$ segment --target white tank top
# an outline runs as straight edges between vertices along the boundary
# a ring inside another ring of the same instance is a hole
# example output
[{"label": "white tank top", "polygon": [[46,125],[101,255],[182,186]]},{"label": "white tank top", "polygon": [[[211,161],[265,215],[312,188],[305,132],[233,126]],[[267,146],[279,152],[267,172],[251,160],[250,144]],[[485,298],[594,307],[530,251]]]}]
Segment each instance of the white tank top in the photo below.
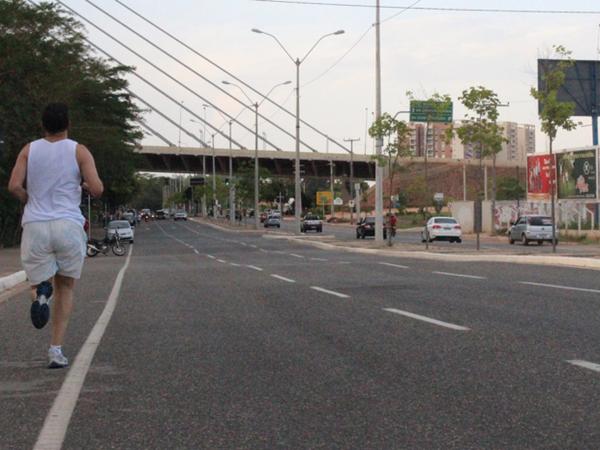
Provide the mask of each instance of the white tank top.
[{"label": "white tank top", "polygon": [[30,143],[26,179],[28,198],[22,219],[22,224],[33,222],[48,221],[60,219],[66,219],[74,221],[83,226],[85,220],[80,210],[81,196],[81,173],[76,157],[76,150],[77,142],[68,139],[52,142],[41,139]]}]

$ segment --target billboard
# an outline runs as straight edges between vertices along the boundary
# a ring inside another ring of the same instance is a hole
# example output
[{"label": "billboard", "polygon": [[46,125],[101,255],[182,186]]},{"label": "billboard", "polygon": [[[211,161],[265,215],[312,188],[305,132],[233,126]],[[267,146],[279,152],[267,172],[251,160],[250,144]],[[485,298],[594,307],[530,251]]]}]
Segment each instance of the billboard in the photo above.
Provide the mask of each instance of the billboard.
[{"label": "billboard", "polygon": [[554,169],[554,163],[555,159],[554,155],[531,155],[527,157],[527,198],[530,200],[550,200],[551,188],[551,174]]},{"label": "billboard", "polygon": [[[591,116],[599,113],[598,108],[600,104],[600,61],[592,60],[575,60],[571,66],[566,69],[564,85],[559,89],[557,95],[557,100],[563,102],[568,102],[573,103],[575,107],[573,116]],[[561,60],[549,59],[538,59],[538,89],[543,91],[545,87],[545,78],[547,73],[557,67]],[[538,104],[539,111],[541,111],[543,104]]]},{"label": "billboard", "polygon": [[558,199],[595,199],[597,192],[597,169],[596,148],[590,148],[592,149],[575,151],[557,154],[557,169]]}]

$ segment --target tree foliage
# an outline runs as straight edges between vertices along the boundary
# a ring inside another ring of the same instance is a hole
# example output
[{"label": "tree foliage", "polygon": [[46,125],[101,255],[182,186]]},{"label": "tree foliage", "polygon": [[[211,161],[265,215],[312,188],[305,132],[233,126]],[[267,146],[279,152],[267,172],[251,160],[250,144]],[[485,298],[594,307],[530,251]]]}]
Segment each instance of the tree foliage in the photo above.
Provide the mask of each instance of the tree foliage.
[{"label": "tree foliage", "polygon": [[52,100],[69,104],[71,121],[70,138],[87,145],[95,157],[99,173],[105,184],[105,199],[113,206],[126,202],[135,192],[134,166],[135,162],[134,145],[143,136],[134,123],[140,118],[140,113],[124,90],[128,82],[123,78],[133,68],[122,66],[113,66],[93,55],[83,40],[81,25],[53,4],[45,2],[36,7],[19,0],[1,0],[0,5],[0,115],[0,134],[3,138],[0,157],[0,244],[12,244],[18,240],[20,205],[7,194],[6,187],[9,174],[18,153],[25,144],[42,136],[40,114],[46,104]]},{"label": "tree foliage", "polygon": [[531,88],[530,93],[541,105],[540,118],[542,131],[548,135],[551,145],[555,139],[559,129],[563,129],[568,131],[576,128],[576,123],[571,119],[575,109],[575,104],[571,102],[564,102],[558,101],[558,92],[565,82],[566,72],[568,68],[572,66],[574,62],[571,58],[572,53],[563,46],[556,44],[553,48],[555,53],[561,60],[550,70],[543,74],[542,79],[542,89]]},{"label": "tree foliage", "polygon": [[515,200],[524,199],[526,195],[525,188],[521,184],[518,179],[511,177],[503,177],[498,180],[498,185],[497,200]]}]

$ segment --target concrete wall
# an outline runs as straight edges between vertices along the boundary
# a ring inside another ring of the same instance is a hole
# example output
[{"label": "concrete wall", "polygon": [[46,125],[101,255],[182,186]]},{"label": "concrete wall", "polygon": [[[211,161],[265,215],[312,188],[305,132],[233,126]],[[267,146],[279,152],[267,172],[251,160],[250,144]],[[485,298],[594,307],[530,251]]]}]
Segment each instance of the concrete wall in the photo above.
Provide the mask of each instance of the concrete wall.
[{"label": "concrete wall", "polygon": [[474,229],[474,202],[470,201],[460,201],[456,202],[453,202],[449,204],[450,211],[453,217],[456,218],[461,225],[463,233],[472,233]]}]

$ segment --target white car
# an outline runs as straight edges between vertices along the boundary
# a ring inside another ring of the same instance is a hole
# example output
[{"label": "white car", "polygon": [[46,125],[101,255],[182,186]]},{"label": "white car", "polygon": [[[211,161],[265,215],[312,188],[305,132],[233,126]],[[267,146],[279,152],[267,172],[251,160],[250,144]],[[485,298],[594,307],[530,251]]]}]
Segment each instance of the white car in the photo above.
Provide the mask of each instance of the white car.
[{"label": "white car", "polygon": [[316,232],[322,232],[323,223],[319,216],[313,215],[307,215],[301,220],[300,230],[303,234],[309,230],[313,230]]},{"label": "white car", "polygon": [[181,220],[187,221],[187,219],[188,217],[186,212],[182,210],[178,210],[180,211],[175,212],[174,217],[174,221]]},{"label": "white car", "polygon": [[451,242],[455,242],[462,243],[462,228],[458,221],[452,217],[431,217],[421,233],[421,241],[425,243],[428,238],[430,243],[435,240],[445,240]]},{"label": "white car", "polygon": [[134,230],[131,226],[128,220],[116,220],[108,223],[106,234],[110,240],[114,235],[117,229],[119,234],[120,239],[134,243]]}]

